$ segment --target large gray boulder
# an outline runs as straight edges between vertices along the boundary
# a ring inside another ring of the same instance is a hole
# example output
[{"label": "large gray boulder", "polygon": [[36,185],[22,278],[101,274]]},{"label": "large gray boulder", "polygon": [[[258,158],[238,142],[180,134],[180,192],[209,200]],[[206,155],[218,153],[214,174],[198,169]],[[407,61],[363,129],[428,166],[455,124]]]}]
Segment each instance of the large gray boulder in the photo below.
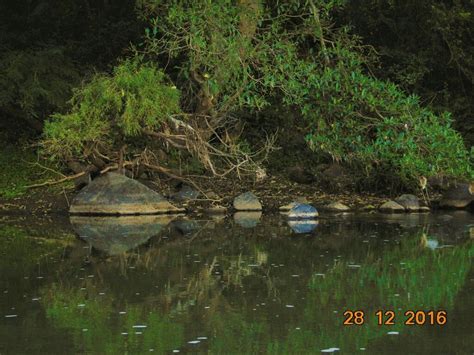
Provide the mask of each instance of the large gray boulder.
[{"label": "large gray boulder", "polygon": [[410,194],[404,194],[395,199],[395,202],[404,207],[406,211],[411,212],[420,210],[420,206],[418,198],[414,195]]},{"label": "large gray boulder", "polygon": [[236,210],[241,211],[257,211],[262,210],[262,206],[258,198],[251,192],[246,192],[236,197],[233,202],[233,206]]},{"label": "large gray boulder", "polygon": [[135,180],[128,178],[123,175],[115,173],[108,173],[94,180],[82,190],[78,194],[71,203],[70,210],[70,214],[91,215],[136,215],[168,213],[175,213],[185,211],[172,205],[161,195]]},{"label": "large gray boulder", "polygon": [[440,207],[445,208],[464,208],[468,206],[474,199],[474,184],[463,183],[458,185],[454,187],[447,191],[442,197],[440,203]]}]

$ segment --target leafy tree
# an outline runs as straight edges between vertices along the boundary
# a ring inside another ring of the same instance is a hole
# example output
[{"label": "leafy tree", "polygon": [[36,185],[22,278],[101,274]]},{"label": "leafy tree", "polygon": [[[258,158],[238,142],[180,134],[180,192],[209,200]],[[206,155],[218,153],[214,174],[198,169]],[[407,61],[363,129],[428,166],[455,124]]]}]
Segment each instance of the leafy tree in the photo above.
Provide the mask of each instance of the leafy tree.
[{"label": "leafy tree", "polygon": [[[209,140],[227,129],[233,118],[244,112],[256,112],[277,101],[280,106],[298,110],[308,123],[307,141],[318,156],[346,162],[362,177],[373,176],[384,181],[397,182],[406,186],[414,186],[420,176],[442,175],[467,178],[472,177],[471,161],[459,134],[452,129],[449,114],[437,114],[421,106],[417,97],[407,95],[399,86],[374,78],[366,68],[375,58],[374,52],[351,33],[348,26],[334,26],[333,15],[343,8],[344,1],[294,1],[277,3],[254,0],[227,1],[177,1],[141,0],[137,4],[142,17],[149,22],[143,42],[134,49],[137,56],[146,58],[143,67],[118,66],[112,78],[101,76],[76,93],[71,114],[58,116],[47,126],[45,146],[53,153],[73,158],[78,153],[84,155],[84,140],[95,146],[106,135],[115,146],[125,137],[151,129],[155,137],[164,138],[176,147],[194,148],[202,162],[214,172],[211,156],[229,157],[229,153],[208,144]],[[154,79],[158,84],[157,93],[165,90],[159,77],[134,81],[133,76],[141,77],[142,70],[150,74],[155,67],[162,67],[181,92],[180,117],[174,117],[175,133],[156,130],[155,119],[162,123],[179,109],[173,103],[157,99],[151,110],[141,110],[153,97],[150,87]],[[130,70],[125,81],[119,80],[123,68]],[[68,136],[69,127],[78,127],[77,133]],[[130,92],[127,81],[137,83]],[[110,132],[120,128],[120,137]],[[226,144],[221,137],[217,142]]]}]

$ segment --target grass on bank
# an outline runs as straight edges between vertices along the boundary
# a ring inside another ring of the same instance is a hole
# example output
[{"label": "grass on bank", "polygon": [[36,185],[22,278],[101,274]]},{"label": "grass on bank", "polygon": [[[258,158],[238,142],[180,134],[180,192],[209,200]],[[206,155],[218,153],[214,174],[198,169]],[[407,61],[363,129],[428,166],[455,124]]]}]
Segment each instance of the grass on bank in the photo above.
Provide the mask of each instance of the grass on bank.
[{"label": "grass on bank", "polygon": [[[60,173],[55,173],[56,169],[50,164],[39,162],[37,155],[30,149],[23,149],[10,145],[5,147],[0,147],[0,198],[7,199],[12,199],[23,196],[31,191],[28,186],[46,181],[53,180],[61,178]],[[60,191],[64,188],[70,188],[72,183],[69,182],[48,187],[51,192],[55,193]]]}]

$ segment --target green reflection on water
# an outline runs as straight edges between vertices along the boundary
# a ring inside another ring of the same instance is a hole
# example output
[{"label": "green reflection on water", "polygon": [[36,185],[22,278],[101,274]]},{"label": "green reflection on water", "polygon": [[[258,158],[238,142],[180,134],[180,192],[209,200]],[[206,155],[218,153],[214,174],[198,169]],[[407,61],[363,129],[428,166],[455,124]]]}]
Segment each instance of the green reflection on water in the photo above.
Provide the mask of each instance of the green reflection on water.
[{"label": "green reflection on water", "polygon": [[[474,248],[471,240],[451,247],[431,250],[425,247],[427,236],[425,229],[420,226],[404,230],[393,230],[400,238],[384,244],[380,239],[388,236],[390,229],[385,226],[380,227],[384,237],[372,238],[371,243],[363,244],[362,239],[373,233],[372,226],[321,226],[317,236],[289,237],[289,230],[279,225],[262,225],[250,232],[223,224],[201,230],[197,238],[191,237],[187,242],[166,233],[166,241],[155,237],[144,247],[131,250],[122,256],[88,255],[86,264],[77,260],[66,260],[58,267],[56,279],[41,286],[41,302],[48,326],[71,347],[70,352],[119,353],[169,352],[174,349],[208,353],[319,353],[321,349],[337,347],[350,353],[369,346],[375,342],[386,341],[388,331],[417,334],[425,331],[421,327],[405,327],[403,312],[407,310],[447,309],[449,315],[470,271]],[[363,326],[342,327],[345,309],[364,310],[366,321]],[[376,324],[375,312],[380,309],[397,311],[396,325],[380,326]],[[24,255],[43,254],[44,250],[35,247]],[[198,344],[188,344],[200,336],[207,337]],[[12,255],[22,255],[17,244]],[[347,232],[353,232],[354,236],[342,238]],[[267,237],[278,232],[278,238]]]},{"label": "green reflection on water", "polygon": [[16,284],[23,281],[17,279],[19,275],[28,275],[41,264],[49,264],[50,260],[56,257],[69,245],[75,240],[72,234],[68,236],[63,235],[59,238],[47,238],[32,235],[23,228],[16,226],[8,225],[4,225],[0,227],[0,280],[4,281],[7,288],[10,282]]},{"label": "green reflection on water", "polygon": [[69,289],[56,284],[43,292],[43,302],[46,308],[47,317],[52,320],[53,325],[61,329],[65,329],[72,333],[75,351],[93,351],[97,353],[115,354],[128,352],[135,353],[152,349],[159,352],[169,350],[183,343],[183,326],[172,322],[167,316],[154,311],[152,307],[144,305],[124,305],[123,310],[118,312],[114,310],[114,299],[106,295],[92,296],[93,292],[97,293],[92,286],[85,290]]},{"label": "green reflection on water", "polygon": [[[404,314],[407,310],[448,310],[452,308],[454,300],[463,285],[471,268],[471,260],[474,253],[473,243],[462,246],[433,250],[420,247],[420,241],[426,236],[422,233],[402,240],[401,245],[380,255],[376,253],[369,253],[359,268],[351,268],[344,262],[337,262],[329,272],[323,276],[319,274],[313,276],[309,283],[309,290],[303,318],[300,327],[305,330],[291,330],[286,339],[271,342],[268,347],[270,353],[306,352],[310,349],[322,349],[337,346],[343,349],[353,349],[366,348],[370,340],[383,336],[389,332],[403,332],[409,330],[404,323],[407,318]],[[361,310],[365,313],[363,326],[342,326],[344,310]],[[379,310],[392,310],[396,312],[395,325],[379,325],[375,313]],[[333,316],[333,309],[342,315],[338,319]]]}]

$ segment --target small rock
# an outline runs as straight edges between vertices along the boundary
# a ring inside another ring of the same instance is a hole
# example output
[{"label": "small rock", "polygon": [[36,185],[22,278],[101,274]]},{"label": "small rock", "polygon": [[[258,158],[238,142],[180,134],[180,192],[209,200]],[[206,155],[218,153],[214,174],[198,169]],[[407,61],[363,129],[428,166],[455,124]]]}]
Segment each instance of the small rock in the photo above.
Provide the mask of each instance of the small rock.
[{"label": "small rock", "polygon": [[404,194],[395,199],[395,202],[404,207],[408,212],[412,212],[417,211],[420,209],[419,201],[417,197],[411,194]]},{"label": "small rock", "polygon": [[285,212],[290,210],[298,203],[294,202],[292,202],[286,205],[280,206],[279,209],[280,211]]},{"label": "small rock", "polygon": [[320,174],[321,181],[326,185],[329,190],[333,190],[337,191],[341,190],[345,190],[351,186],[354,182],[353,176],[341,165],[337,163],[332,163],[325,169]]},{"label": "small rock", "polygon": [[474,199],[474,183],[469,184],[467,183],[463,183],[456,186],[447,191],[443,196],[440,202],[440,207],[445,208],[464,208],[468,206]]},{"label": "small rock", "polygon": [[219,205],[214,205],[216,206],[211,206],[205,209],[205,212],[209,214],[224,214],[227,212],[227,208],[223,206]]},{"label": "small rock", "polygon": [[234,198],[233,204],[234,208],[239,211],[258,211],[262,210],[262,206],[260,202],[256,196],[251,192],[246,192]]},{"label": "small rock", "polygon": [[314,218],[318,216],[318,212],[316,208],[310,205],[306,204],[295,203],[295,204],[290,210],[288,214],[288,218],[293,219],[303,219]]},{"label": "small rock", "polygon": [[218,194],[213,191],[209,191],[205,193],[207,194],[206,195],[208,199],[213,200],[221,200],[221,198]]},{"label": "small rock", "polygon": [[351,210],[349,209],[351,208],[339,202],[333,202],[324,207],[325,210],[332,211],[339,211],[339,212]]},{"label": "small rock", "polygon": [[180,190],[172,195],[172,199],[176,201],[184,202],[185,201],[191,201],[195,200],[199,197],[200,193],[200,192],[187,185],[184,185]]},{"label": "small rock", "polygon": [[303,166],[295,166],[288,169],[288,176],[291,181],[298,183],[305,184],[309,184],[315,181],[315,176]]},{"label": "small rock", "polygon": [[246,212],[236,212],[234,215],[234,219],[235,223],[244,228],[252,228],[257,226],[262,215],[262,212],[258,211],[248,211]]},{"label": "small rock", "polygon": [[387,201],[379,207],[379,210],[382,212],[397,213],[401,213],[405,211],[405,208],[399,204],[394,201]]}]

